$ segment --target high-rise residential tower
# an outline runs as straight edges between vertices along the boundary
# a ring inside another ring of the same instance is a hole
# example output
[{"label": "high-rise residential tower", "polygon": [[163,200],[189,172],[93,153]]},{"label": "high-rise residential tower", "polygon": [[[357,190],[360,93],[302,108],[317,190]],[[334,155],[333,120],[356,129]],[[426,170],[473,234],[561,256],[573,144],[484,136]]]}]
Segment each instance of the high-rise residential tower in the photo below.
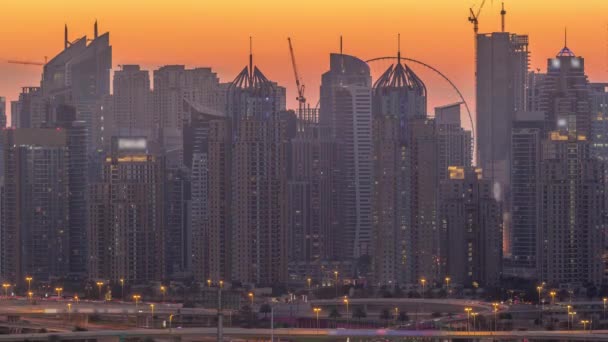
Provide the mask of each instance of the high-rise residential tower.
[{"label": "high-rise residential tower", "polygon": [[148,70],[141,70],[140,65],[123,65],[122,68],[114,73],[113,86],[113,121],[115,128],[115,134],[122,136],[148,136],[151,140],[154,127],[152,105],[152,93],[150,87],[150,78]]},{"label": "high-rise residential tower", "polygon": [[321,125],[330,127],[338,149],[337,167],[341,171],[338,180],[339,213],[338,217],[340,229],[337,247],[339,257],[344,260],[355,260],[372,253],[372,194],[373,161],[372,122],[372,86],[369,66],[364,61],[352,56],[341,54],[330,54],[330,70],[323,74],[320,92],[320,107],[319,120]]}]

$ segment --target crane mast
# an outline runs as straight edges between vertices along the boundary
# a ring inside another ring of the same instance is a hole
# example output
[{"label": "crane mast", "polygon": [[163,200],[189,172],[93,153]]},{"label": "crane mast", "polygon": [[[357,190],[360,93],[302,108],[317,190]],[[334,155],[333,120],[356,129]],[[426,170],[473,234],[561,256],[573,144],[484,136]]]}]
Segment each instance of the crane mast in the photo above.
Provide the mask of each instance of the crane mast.
[{"label": "crane mast", "polygon": [[289,37],[287,39],[288,41],[291,59],[294,74],[298,95],[296,99],[298,102],[299,115],[301,116],[304,114],[306,102],[306,99],[304,95],[305,89],[305,85],[301,82],[297,67],[295,56],[291,40]]}]

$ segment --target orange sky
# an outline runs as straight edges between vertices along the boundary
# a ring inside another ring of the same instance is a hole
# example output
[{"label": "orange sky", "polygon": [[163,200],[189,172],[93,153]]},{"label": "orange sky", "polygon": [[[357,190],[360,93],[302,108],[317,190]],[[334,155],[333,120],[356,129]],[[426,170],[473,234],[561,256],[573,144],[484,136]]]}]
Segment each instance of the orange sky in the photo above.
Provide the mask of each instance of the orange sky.
[{"label": "orange sky", "polygon": [[[344,52],[364,59],[394,54],[396,49],[396,33],[401,33],[403,55],[422,60],[440,69],[460,87],[470,104],[474,105],[473,37],[471,24],[467,20],[469,6],[479,4],[481,0],[227,0],[220,1],[205,0],[6,0],[0,12],[0,95],[14,101],[21,86],[38,84],[41,71],[39,67],[6,64],[5,59],[42,60],[58,53],[62,47],[64,22],[69,24],[71,40],[85,34],[91,35],[93,21],[98,18],[101,32],[110,31],[114,54],[114,65],[138,63],[151,70],[165,64],[185,64],[190,67],[209,66],[215,69],[223,81],[230,81],[247,62],[249,35],[254,36],[254,61],[269,78],[287,87],[289,105],[295,105],[294,83],[286,38],[292,36],[301,75],[307,87],[307,96],[313,104],[317,101],[320,76],[328,67],[328,53],[337,51],[340,34],[344,35]],[[507,31],[530,35],[533,68],[544,68],[546,58],[554,55],[563,46],[563,28],[567,25],[569,46],[575,53],[586,58],[587,71],[592,81],[608,81],[608,0],[506,0],[507,13]],[[425,81],[431,95],[429,107],[458,100],[447,85],[438,78],[412,65]],[[497,31],[500,27],[500,0],[487,0],[480,18],[480,32]],[[380,63],[371,69],[377,71],[389,65]]]}]

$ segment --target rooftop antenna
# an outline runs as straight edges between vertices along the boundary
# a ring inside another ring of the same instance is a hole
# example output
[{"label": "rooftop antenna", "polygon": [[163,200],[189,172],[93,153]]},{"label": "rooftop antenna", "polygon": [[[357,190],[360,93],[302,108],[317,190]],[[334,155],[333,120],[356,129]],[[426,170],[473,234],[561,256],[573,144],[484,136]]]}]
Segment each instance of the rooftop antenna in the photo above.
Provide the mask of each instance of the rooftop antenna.
[{"label": "rooftop antenna", "polygon": [[64,31],[64,49],[67,49],[69,44],[68,35],[68,29],[67,24],[65,24]]},{"label": "rooftop antenna", "polygon": [[98,38],[98,23],[96,18],[94,25],[94,37],[95,39]]},{"label": "rooftop antenna", "polygon": [[401,59],[400,42],[400,33],[398,33],[398,56],[397,54],[398,60],[398,64],[401,64]]},{"label": "rooftop antenna", "polygon": [[249,63],[249,76],[251,82],[253,79],[253,63],[252,44],[252,37],[250,36],[249,38],[250,42],[250,46]]},{"label": "rooftop antenna", "polygon": [[564,30],[564,47],[567,47],[567,27],[565,27]]},{"label": "rooftop antenna", "polygon": [[500,13],[501,15],[501,31],[504,32],[505,32],[505,19],[506,11],[504,7],[504,2],[502,2],[502,8]]},{"label": "rooftop antenna", "polygon": [[341,70],[343,74],[345,71],[344,63],[343,48],[343,38],[341,34],[340,37],[340,46],[341,64]]}]

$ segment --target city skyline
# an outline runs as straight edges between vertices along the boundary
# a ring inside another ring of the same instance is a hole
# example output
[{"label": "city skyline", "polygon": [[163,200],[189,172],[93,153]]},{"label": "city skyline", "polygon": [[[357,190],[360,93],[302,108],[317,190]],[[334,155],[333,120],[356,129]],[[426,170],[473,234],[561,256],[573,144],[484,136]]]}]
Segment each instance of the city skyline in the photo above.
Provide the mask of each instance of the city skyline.
[{"label": "city skyline", "polygon": [[[5,77],[0,83],[0,92],[10,101],[15,100],[22,86],[37,85],[41,71],[39,67],[9,64],[5,60],[12,59],[43,62],[45,56],[53,56],[61,50],[63,25],[68,24],[70,41],[85,35],[93,36],[92,23],[97,18],[102,32],[111,31],[111,43],[115,50],[112,68],[119,71],[119,64],[141,64],[143,70],[153,70],[168,64],[184,64],[190,67],[211,67],[223,82],[228,82],[240,69],[249,49],[248,38],[253,35],[254,58],[269,77],[287,88],[287,108],[297,108],[295,85],[286,38],[292,36],[301,77],[306,85],[309,102],[313,107],[319,96],[320,74],[327,68],[326,53],[339,51],[339,36],[343,36],[345,53],[366,59],[397,54],[397,33],[401,33],[402,55],[421,60],[441,70],[460,88],[470,106],[474,110],[474,47],[472,26],[467,19],[469,6],[478,7],[480,2],[468,3],[441,1],[431,5],[408,1],[402,3],[386,0],[369,4],[336,2],[328,5],[315,1],[303,9],[273,1],[267,1],[263,4],[241,2],[236,6],[221,4],[197,4],[181,0],[168,10],[158,2],[120,4],[116,1],[83,5],[73,1],[65,1],[56,8],[44,2],[31,7],[16,3],[8,4],[0,17],[5,24],[0,31],[0,37],[5,38],[0,71]],[[608,10],[608,3],[598,0],[575,3],[552,4],[548,1],[515,1],[506,1],[506,31],[530,35],[531,69],[543,68],[545,59],[556,54],[564,42],[563,29],[567,27],[570,47],[577,55],[585,57],[590,81],[596,81],[608,76],[608,27],[602,9]],[[453,90],[437,76],[430,78],[429,113],[433,107],[456,101],[457,97]],[[486,3],[480,18],[480,32],[500,31],[500,1]],[[433,75],[417,65],[411,66],[426,79]],[[383,71],[389,62],[372,67],[372,74]],[[542,20],[543,25],[531,25],[532,17]],[[62,8],[60,15],[45,15],[58,9]],[[441,39],[442,45],[425,43]],[[24,26],[37,28],[30,30],[17,30]],[[442,37],[446,32],[451,33],[450,40]],[[469,129],[469,122],[465,119],[463,126]],[[295,22],[291,19],[297,16],[303,18]],[[441,51],[456,51],[452,55]]]}]

